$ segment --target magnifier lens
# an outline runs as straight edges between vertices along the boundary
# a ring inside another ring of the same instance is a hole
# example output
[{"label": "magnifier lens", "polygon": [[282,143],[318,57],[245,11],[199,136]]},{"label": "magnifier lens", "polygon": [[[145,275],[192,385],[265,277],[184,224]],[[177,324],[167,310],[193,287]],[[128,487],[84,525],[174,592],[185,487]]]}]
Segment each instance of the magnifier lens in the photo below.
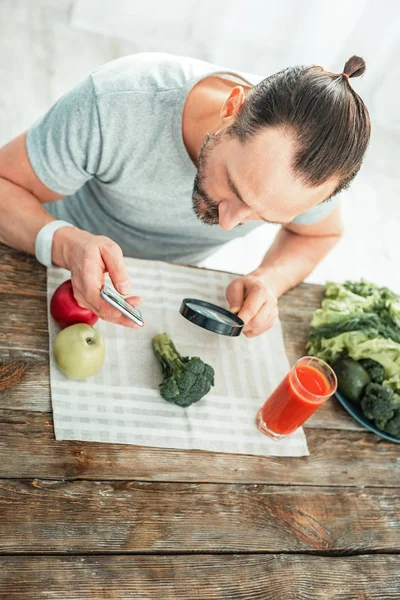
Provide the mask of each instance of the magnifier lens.
[{"label": "magnifier lens", "polygon": [[223,323],[236,326],[238,324],[234,320],[229,317],[215,311],[209,308],[193,305],[195,304],[188,302],[187,306],[193,310],[206,317],[218,321],[219,323]]},{"label": "magnifier lens", "polygon": [[243,321],[233,313],[223,308],[208,302],[196,299],[188,298],[183,300],[180,309],[181,314],[189,321],[203,328],[218,334],[233,336],[239,336],[244,325]]}]

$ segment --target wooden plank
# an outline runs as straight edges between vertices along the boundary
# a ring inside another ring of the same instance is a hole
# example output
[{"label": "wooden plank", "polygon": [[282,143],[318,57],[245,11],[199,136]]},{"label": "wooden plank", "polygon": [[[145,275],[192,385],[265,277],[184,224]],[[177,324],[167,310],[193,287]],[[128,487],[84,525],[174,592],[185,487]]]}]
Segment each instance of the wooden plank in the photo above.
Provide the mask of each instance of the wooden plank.
[{"label": "wooden plank", "polygon": [[44,599],[75,600],[199,600],[330,600],[334,599],[359,600],[398,600],[400,593],[400,556],[380,555],[332,558],[327,556],[273,555],[258,555],[132,556],[122,556],[0,557],[0,596],[9,600]]},{"label": "wooden plank", "polygon": [[[34,361],[28,361],[28,368],[22,380],[18,385],[14,385],[0,391],[0,405],[4,408],[12,410],[47,412],[50,419],[52,411],[50,389],[48,357],[43,354],[26,351],[22,351],[25,361],[28,354],[34,357]],[[305,428],[337,429],[353,431],[365,431],[365,429],[346,412],[337,400],[334,399],[321,407],[305,424]],[[20,351],[0,348],[0,357],[12,353],[15,357]]]},{"label": "wooden plank", "polygon": [[365,428],[360,425],[354,418],[349,415],[335,397],[333,397],[317,410],[304,425],[306,431],[311,428],[334,429],[353,431],[365,431]]},{"label": "wooden plank", "polygon": [[[8,381],[9,385],[0,391],[0,406],[4,409],[46,412],[50,414],[52,409],[51,405],[50,384],[49,361],[47,353],[16,349],[0,348],[0,366],[5,363],[24,363],[27,367],[18,383]],[[310,418],[304,427],[309,428],[340,429],[345,430],[362,431],[363,427],[345,411],[337,400],[333,399],[325,404]]]},{"label": "wooden plank", "polygon": [[[18,384],[9,385],[0,391],[0,406],[5,409],[16,410],[45,412],[50,414],[52,410],[51,403],[49,366],[48,355],[42,352],[14,349],[0,348],[0,366],[5,363],[25,363],[27,368]],[[304,427],[309,428],[339,429],[346,430],[361,431],[365,429],[346,412],[337,400],[332,399],[320,408],[309,420]]]},{"label": "wooden plank", "polygon": [[22,361],[8,361],[0,364],[0,393],[10,388],[18,386],[25,374],[27,369],[27,364]]},{"label": "wooden plank", "polygon": [[23,349],[33,351],[37,351],[48,352],[48,338],[47,309],[45,299],[33,296],[17,296],[13,293],[8,294],[2,293],[0,297],[0,347],[11,349]]},{"label": "wooden plank", "polygon": [[48,413],[42,413],[23,411],[18,411],[3,409],[0,412],[0,439],[10,438],[11,440],[15,438],[26,437],[32,441],[36,438],[46,440],[57,443],[54,438],[54,432],[52,415]]},{"label": "wooden plank", "polygon": [[26,369],[18,383],[8,381],[9,385],[0,391],[0,406],[4,409],[10,409],[26,411],[32,411],[51,412],[49,358],[47,352],[41,352],[16,349],[0,348],[0,365],[9,364],[22,363],[26,365]]},{"label": "wooden plank", "polygon": [[[0,348],[0,366],[5,363],[25,363],[27,368],[18,384],[10,385],[0,391],[0,404],[2,408],[13,410],[36,411],[44,412],[51,413],[50,379],[48,353],[19,349]],[[337,400],[333,399],[320,408],[305,425],[306,428],[320,428],[362,431],[363,429],[343,408]]]},{"label": "wooden plank", "polygon": [[400,524],[400,489],[364,489],[243,485],[126,482],[52,481],[36,479],[32,481],[0,480],[0,554],[23,553],[48,553],[183,552],[333,552],[366,553],[382,551],[395,553],[400,551],[398,528]]},{"label": "wooden plank", "polygon": [[[46,298],[46,268],[39,263],[34,256],[9,248],[0,242],[0,293],[11,294],[15,296],[34,296],[39,298],[44,302]],[[22,297],[18,300],[22,303]]]},{"label": "wooden plank", "polygon": [[289,291],[279,300],[280,319],[281,319],[286,352],[291,365],[293,365],[298,358],[307,354],[305,346],[313,312],[319,307],[324,295],[324,286],[305,284],[303,283]]},{"label": "wooden plank", "polygon": [[354,486],[358,485],[400,487],[400,454],[398,445],[381,439],[373,433],[317,429],[307,429],[307,438],[311,456],[302,458],[270,457],[205,452],[198,450],[179,450],[117,444],[66,441],[56,442],[53,438],[52,422],[47,413],[33,413],[2,410],[0,414],[0,478],[36,478],[93,479],[161,481],[268,483],[273,484]]},{"label": "wooden plank", "polygon": [[[52,410],[51,403],[49,366],[48,355],[42,352],[14,349],[0,348],[0,366],[5,363],[25,363],[27,368],[18,384],[9,385],[5,388],[0,390],[0,406],[4,409],[46,412],[50,414]],[[309,420],[305,425],[306,428],[340,429],[345,430],[361,431],[365,429],[346,412],[337,400],[332,399],[320,408]]]}]

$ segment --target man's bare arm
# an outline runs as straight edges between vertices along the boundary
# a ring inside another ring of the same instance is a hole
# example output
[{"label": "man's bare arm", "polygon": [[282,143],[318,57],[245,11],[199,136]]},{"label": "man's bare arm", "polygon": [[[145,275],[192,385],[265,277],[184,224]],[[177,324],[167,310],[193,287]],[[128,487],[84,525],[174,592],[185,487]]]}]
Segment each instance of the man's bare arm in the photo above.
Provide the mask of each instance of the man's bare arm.
[{"label": "man's bare arm", "polygon": [[343,228],[339,205],[322,221],[312,224],[290,224],[283,226],[277,235],[272,245],[268,250],[261,264],[252,274],[260,276],[274,293],[278,297],[304,280],[339,241],[343,232]]},{"label": "man's bare arm", "polygon": [[12,247],[34,254],[35,240],[40,229],[55,218],[43,208],[42,203],[54,201],[63,197],[58,195],[44,185],[37,177],[30,164],[25,145],[26,134],[22,134],[0,149],[0,241]]},{"label": "man's bare arm", "polygon": [[[52,256],[52,263],[71,271],[71,276],[75,297],[81,306],[89,308],[105,320],[131,327],[136,327],[132,322],[100,298],[100,292],[104,279],[104,273],[108,272],[116,288],[124,294],[129,294],[129,278],[123,260],[122,252],[118,245],[107,237],[94,235],[76,227],[63,227],[56,231],[53,239]],[[37,177],[30,163],[26,148],[26,134],[24,133],[13,140],[0,149],[0,241],[8,246],[34,254],[36,237],[42,227],[55,219],[42,205],[63,198],[45,186]],[[132,303],[138,303],[138,297],[132,297]]]}]

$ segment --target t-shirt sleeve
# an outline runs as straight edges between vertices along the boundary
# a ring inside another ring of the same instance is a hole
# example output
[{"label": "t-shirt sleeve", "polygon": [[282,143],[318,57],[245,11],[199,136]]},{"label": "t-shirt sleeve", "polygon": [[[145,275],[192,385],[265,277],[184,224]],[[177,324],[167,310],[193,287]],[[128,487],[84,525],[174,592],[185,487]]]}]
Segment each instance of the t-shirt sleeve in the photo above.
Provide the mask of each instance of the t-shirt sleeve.
[{"label": "t-shirt sleeve", "polygon": [[322,203],[295,217],[292,221],[292,223],[299,224],[312,224],[322,220],[330,214],[340,203],[340,199],[339,195],[334,197],[330,200]]},{"label": "t-shirt sleeve", "polygon": [[101,131],[96,99],[91,76],[75,87],[65,95],[42,117],[28,130],[26,142],[28,157],[37,176],[46,186],[58,194],[66,196],[72,194],[96,174],[101,155]]}]

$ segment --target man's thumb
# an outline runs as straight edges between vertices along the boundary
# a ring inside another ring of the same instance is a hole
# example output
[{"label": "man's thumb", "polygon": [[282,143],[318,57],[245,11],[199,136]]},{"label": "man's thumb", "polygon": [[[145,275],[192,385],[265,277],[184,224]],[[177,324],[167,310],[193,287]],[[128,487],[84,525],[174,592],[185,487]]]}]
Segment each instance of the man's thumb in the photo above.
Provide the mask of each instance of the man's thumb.
[{"label": "man's thumb", "polygon": [[243,305],[244,297],[244,286],[242,280],[238,279],[232,282],[228,287],[226,291],[226,297],[230,305],[230,310],[234,313],[238,313]]}]

